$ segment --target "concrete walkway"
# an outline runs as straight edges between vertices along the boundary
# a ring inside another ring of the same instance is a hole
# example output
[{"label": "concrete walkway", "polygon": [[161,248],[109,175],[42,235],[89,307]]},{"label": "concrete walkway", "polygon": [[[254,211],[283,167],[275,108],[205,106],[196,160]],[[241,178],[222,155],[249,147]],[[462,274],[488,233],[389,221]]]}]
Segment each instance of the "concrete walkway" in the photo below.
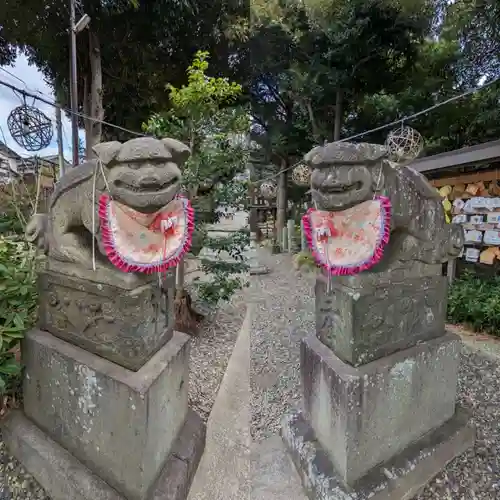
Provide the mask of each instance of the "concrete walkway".
[{"label": "concrete walkway", "polygon": [[250,432],[250,331],[254,304],[249,303],[246,316],[207,424],[207,435],[205,452],[193,482],[188,500],[306,500],[301,488],[300,481],[286,452],[279,436],[274,436],[260,444],[252,443]]},{"label": "concrete walkway", "polygon": [[250,304],[243,324],[207,424],[207,434],[205,451],[192,485],[188,500],[241,500],[249,498],[250,494],[250,389],[249,383],[250,363],[250,331],[252,308]]}]

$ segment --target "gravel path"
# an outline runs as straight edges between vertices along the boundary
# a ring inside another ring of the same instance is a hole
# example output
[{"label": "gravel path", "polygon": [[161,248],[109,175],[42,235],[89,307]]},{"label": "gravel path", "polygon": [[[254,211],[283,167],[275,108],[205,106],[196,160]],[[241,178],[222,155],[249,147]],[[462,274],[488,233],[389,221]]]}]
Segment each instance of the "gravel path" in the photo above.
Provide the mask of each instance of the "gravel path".
[{"label": "gravel path", "polygon": [[447,467],[416,499],[421,500],[494,500],[500,498],[500,363],[492,361],[468,349],[464,349],[459,379],[460,403],[473,411],[473,422],[476,427],[476,447],[452,462]]},{"label": "gravel path", "polygon": [[279,432],[281,417],[290,407],[300,405],[299,342],[304,336],[314,331],[314,274],[301,274],[293,269],[290,257],[285,255],[272,256],[266,252],[259,252],[259,262],[268,266],[272,270],[269,274],[252,277],[250,291],[252,301],[256,303],[251,330],[251,375],[252,417],[251,428],[253,440],[260,441]]},{"label": "gravel path", "polygon": [[[278,432],[281,415],[291,407],[300,405],[299,351],[300,338],[314,331],[314,275],[301,276],[292,267],[290,257],[281,255],[273,256],[262,254],[259,259],[271,269],[271,274],[252,277],[251,300],[257,303],[251,334],[252,435],[258,442]],[[477,429],[476,447],[454,461],[418,496],[418,500],[494,500],[500,498],[500,362],[494,362],[464,347],[459,383],[461,403],[473,411],[473,421]]]},{"label": "gravel path", "polygon": [[192,339],[190,359],[190,372],[189,405],[199,413],[202,419],[206,422],[210,413],[232,351],[245,316],[246,308],[243,291],[234,295],[230,303],[224,305],[216,314],[214,319],[201,331],[200,335]]}]

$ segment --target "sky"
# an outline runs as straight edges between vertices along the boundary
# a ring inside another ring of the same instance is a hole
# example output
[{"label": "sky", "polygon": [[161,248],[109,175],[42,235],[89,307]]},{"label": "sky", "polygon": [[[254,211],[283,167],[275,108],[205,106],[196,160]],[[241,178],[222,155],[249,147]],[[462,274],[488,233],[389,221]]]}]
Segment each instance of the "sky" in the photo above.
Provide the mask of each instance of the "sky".
[{"label": "sky", "polygon": [[[30,66],[24,55],[19,54],[13,66],[0,67],[0,80],[35,94],[40,94],[47,100],[54,102],[54,96],[50,86],[45,83],[43,76],[35,66]],[[8,130],[7,119],[10,112],[16,107],[22,104],[20,97],[7,87],[0,85],[0,141],[5,142],[7,146],[23,157],[32,156],[36,153],[26,151],[13,140]],[[57,146],[55,108],[37,100],[34,105],[53,121],[53,128],[54,132],[51,144],[46,148],[39,151],[35,155],[42,156],[55,155],[58,151]],[[64,156],[69,162],[72,158],[71,137],[71,122],[63,112],[62,120]],[[26,103],[31,106],[34,100],[27,97]],[[80,129],[80,137],[84,139],[84,132]]]}]

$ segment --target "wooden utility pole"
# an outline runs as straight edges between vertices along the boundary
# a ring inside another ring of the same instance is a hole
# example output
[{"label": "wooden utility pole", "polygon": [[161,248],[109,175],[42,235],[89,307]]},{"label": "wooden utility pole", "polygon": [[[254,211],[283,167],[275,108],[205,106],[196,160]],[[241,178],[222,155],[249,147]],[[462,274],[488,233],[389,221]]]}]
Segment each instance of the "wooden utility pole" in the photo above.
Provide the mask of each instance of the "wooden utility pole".
[{"label": "wooden utility pole", "polygon": [[333,141],[339,141],[340,139],[342,125],[343,107],[343,89],[337,89],[336,94],[335,115]]},{"label": "wooden utility pole", "polygon": [[72,147],[73,167],[76,167],[79,163],[79,146],[78,123],[78,117],[76,113],[78,112],[78,101],[77,78],[77,64],[76,41],[75,16],[75,0],[70,0],[70,87],[71,109],[72,137]]},{"label": "wooden utility pole", "polygon": [[78,111],[78,93],[77,70],[77,56],[76,35],[88,26],[91,18],[86,14],[83,15],[77,23],[76,21],[75,6],[76,0],[70,0],[70,87],[72,134],[73,166],[77,166],[79,163],[79,158]]},{"label": "wooden utility pole", "polygon": [[282,171],[279,175],[278,180],[277,205],[277,216],[276,220],[277,234],[277,241],[280,242],[282,241],[283,229],[286,228],[286,224],[288,207],[288,199],[287,195],[288,181],[288,171],[286,170],[288,163],[284,160],[282,160],[280,167]]},{"label": "wooden utility pole", "polygon": [[59,174],[59,178],[63,176],[65,172],[65,162],[63,149],[62,128],[62,124],[61,109],[59,105],[56,108],[56,126],[57,136],[58,154]]}]

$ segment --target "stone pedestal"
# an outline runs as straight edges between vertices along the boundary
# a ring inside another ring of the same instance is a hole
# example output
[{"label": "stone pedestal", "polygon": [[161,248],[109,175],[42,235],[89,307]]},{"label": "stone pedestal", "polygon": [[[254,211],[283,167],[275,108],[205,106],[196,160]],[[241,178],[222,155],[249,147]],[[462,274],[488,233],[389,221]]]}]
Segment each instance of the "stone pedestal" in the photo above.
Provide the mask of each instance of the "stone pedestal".
[{"label": "stone pedestal", "polygon": [[10,450],[46,490],[52,500],[185,500],[204,447],[205,427],[198,415],[188,409],[189,365],[189,337],[173,330],[173,287],[174,272],[162,277],[162,287],[157,275],[151,277],[120,273],[111,269],[102,269],[94,273],[50,260],[40,275],[40,301],[39,328],[26,334],[22,348],[24,373],[24,413],[14,411],[3,424],[3,438]]},{"label": "stone pedestal", "polygon": [[173,308],[175,283],[175,274],[171,271],[166,276],[163,295],[160,289],[157,276],[141,277],[114,272],[109,278],[102,269],[94,273],[87,271],[83,272],[76,267],[49,261],[46,269],[40,272],[39,279],[40,300],[39,311],[39,328],[60,338],[131,370],[137,370],[172,337],[174,318]]},{"label": "stone pedestal", "polygon": [[311,500],[410,500],[451,460],[474,443],[474,432],[464,411],[456,408],[457,384],[461,344],[457,337],[445,332],[446,292],[446,279],[435,275],[372,286],[347,287],[344,279],[334,280],[329,290],[323,278],[319,276],[316,288],[317,333],[303,340],[301,347],[301,365],[304,411],[287,416],[283,419],[282,436],[302,479],[305,490]]},{"label": "stone pedestal", "polygon": [[79,499],[84,500],[106,499],[121,500],[184,500],[204,447],[204,425],[196,414],[188,410],[188,375],[189,337],[178,332],[135,373],[40,330],[33,330],[26,337],[23,348],[25,366],[24,397],[24,414],[14,412],[3,425],[3,437],[11,451],[42,485],[53,500]]},{"label": "stone pedestal", "polygon": [[469,414],[458,408],[453,417],[440,427],[430,432],[387,461],[374,467],[369,473],[359,480],[349,485],[344,482],[334,467],[315,436],[313,429],[302,413],[293,413],[286,416],[282,423],[282,436],[301,479],[305,493],[312,500],[411,500],[450,462],[473,445],[474,437],[474,430],[468,426]]}]

